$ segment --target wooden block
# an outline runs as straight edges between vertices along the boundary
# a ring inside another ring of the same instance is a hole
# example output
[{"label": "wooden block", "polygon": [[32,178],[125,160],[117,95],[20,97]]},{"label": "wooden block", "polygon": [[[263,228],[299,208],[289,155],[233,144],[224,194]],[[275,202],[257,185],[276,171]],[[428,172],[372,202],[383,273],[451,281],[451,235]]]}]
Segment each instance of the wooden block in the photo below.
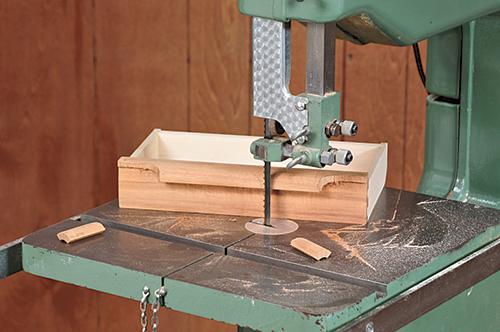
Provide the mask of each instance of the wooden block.
[{"label": "wooden block", "polygon": [[61,232],[57,234],[58,239],[67,243],[71,243],[83,239],[99,234],[105,231],[104,227],[101,223],[97,222],[93,222]]},{"label": "wooden block", "polygon": [[328,250],[311,241],[304,238],[296,238],[291,241],[291,246],[298,250],[319,261],[320,259],[327,258],[331,255],[331,251]]},{"label": "wooden block", "polygon": [[[237,215],[260,217],[263,212],[263,162],[253,159],[248,146],[258,137],[244,136],[184,133],[155,130],[130,157],[123,157],[118,161],[119,173],[119,203],[121,208],[130,208]],[[322,169],[300,166],[290,170],[285,169],[286,163],[273,163],[272,176],[272,192],[271,207],[272,217],[300,220],[309,220],[364,224],[368,217],[385,183],[387,152],[387,144],[368,144],[337,142],[331,142],[335,147],[350,149],[354,155],[354,160],[349,167],[336,165]]]}]

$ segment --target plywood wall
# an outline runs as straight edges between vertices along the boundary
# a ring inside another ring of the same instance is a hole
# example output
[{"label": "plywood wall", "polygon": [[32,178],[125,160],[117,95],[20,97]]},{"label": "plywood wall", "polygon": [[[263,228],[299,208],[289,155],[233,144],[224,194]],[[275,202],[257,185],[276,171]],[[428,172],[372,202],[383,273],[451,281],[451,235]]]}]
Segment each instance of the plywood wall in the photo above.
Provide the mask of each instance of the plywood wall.
[{"label": "plywood wall", "polygon": [[[237,0],[160,0],[138,1],[96,0],[90,1],[73,0],[56,1],[0,0],[0,245],[113,199],[117,196],[116,160],[121,156],[130,154],[150,131],[156,127],[172,130],[261,135],[262,120],[251,117],[251,20],[237,13]],[[389,186],[415,191],[422,169],[426,94],[419,80],[411,49],[369,45],[363,47],[337,41],[337,90],[342,93],[343,118],[357,120],[361,129],[355,141],[389,142]],[[124,331],[140,329],[138,303],[33,276],[22,272],[0,281],[0,321],[3,331],[31,330],[38,331]],[[234,331],[235,327],[162,309],[159,326],[162,331]],[[294,23],[293,47],[294,61],[291,90],[296,93],[302,92],[304,83],[305,27]]]}]

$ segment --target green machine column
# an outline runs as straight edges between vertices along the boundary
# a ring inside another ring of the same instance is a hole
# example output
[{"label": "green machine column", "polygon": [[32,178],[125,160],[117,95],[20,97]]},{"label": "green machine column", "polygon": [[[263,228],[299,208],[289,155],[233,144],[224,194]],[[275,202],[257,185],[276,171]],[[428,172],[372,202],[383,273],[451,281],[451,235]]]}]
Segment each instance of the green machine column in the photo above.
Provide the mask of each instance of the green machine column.
[{"label": "green machine column", "polygon": [[444,198],[450,194],[456,177],[458,141],[460,79],[462,42],[461,27],[437,35],[428,39],[426,90],[431,94],[427,97],[426,109],[425,160],[423,173],[417,192]]},{"label": "green machine column", "polygon": [[436,35],[428,39],[427,48],[428,48],[427,57],[427,71],[426,88],[429,93],[438,96],[458,100],[460,97],[460,90],[462,39],[462,28],[459,27]]},{"label": "green machine column", "polygon": [[500,208],[500,142],[500,16],[498,13],[473,21],[463,27],[463,41],[460,116],[458,160],[458,173],[451,198],[459,200],[496,208]]},{"label": "green machine column", "polygon": [[[500,133],[500,16],[498,13],[470,22],[462,27],[460,66],[460,80],[457,81],[456,58],[457,33],[430,39],[429,48],[430,58],[428,75],[430,80],[428,86],[429,92],[441,94],[441,97],[432,95],[428,98],[426,137],[426,159],[422,179],[418,192],[496,208],[500,208],[500,172],[498,168],[500,164]],[[442,47],[436,47],[435,41],[442,41]],[[460,83],[458,93],[454,82]],[[457,140],[452,139],[455,132]],[[434,83],[441,78],[440,84]],[[459,101],[454,98],[459,96]]]},{"label": "green machine column", "polygon": [[419,186],[417,192],[425,194],[444,198],[448,196],[454,183],[456,175],[458,132],[458,123],[459,105],[440,101],[440,97],[431,94],[427,99],[426,122],[425,151],[425,157],[424,168]]}]

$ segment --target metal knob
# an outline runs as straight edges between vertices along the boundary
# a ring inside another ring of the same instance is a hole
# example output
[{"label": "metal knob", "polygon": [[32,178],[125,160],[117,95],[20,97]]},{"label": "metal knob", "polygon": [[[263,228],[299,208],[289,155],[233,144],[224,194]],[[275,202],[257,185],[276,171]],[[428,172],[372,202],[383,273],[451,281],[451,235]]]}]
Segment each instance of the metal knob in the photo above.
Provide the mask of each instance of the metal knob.
[{"label": "metal knob", "polygon": [[358,127],[357,123],[353,121],[345,120],[346,121],[342,121],[340,125],[341,127],[341,131],[342,135],[346,136],[353,137],[357,134],[358,128]]},{"label": "metal knob", "polygon": [[341,121],[343,120],[335,120],[332,122],[328,122],[325,128],[325,135],[329,138],[332,136],[336,137],[342,134],[342,135],[352,137],[356,135],[358,130],[358,126],[356,122],[347,120]]},{"label": "metal knob", "polygon": [[352,162],[353,158],[352,152],[349,150],[340,149],[335,152],[335,159],[336,163],[343,165],[348,165]]}]

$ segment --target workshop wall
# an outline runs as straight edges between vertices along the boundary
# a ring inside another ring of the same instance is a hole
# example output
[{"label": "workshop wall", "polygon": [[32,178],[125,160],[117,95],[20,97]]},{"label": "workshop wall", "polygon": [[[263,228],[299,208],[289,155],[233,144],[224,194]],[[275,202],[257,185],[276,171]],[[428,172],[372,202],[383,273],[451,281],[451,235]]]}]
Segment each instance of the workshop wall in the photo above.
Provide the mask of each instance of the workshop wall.
[{"label": "workshop wall", "polygon": [[[95,0],[91,1],[73,0],[55,1],[0,0],[0,245],[118,197],[116,159],[132,152],[153,128],[221,133],[262,135],[263,121],[251,117],[251,20],[237,13],[237,0],[159,0],[139,1]],[[411,49],[375,45],[359,46],[337,41],[337,90],[342,93],[342,117],[358,121],[360,130],[354,141],[389,142],[389,168],[387,186],[416,190],[422,170],[423,160],[426,93],[419,79]],[[31,330],[40,331],[124,331],[140,329],[139,303],[113,296],[32,276],[22,272],[0,281],[0,323],[3,331]],[[163,309],[160,313],[160,331],[236,331],[232,326]],[[305,79],[305,27],[294,22],[292,92],[302,92]]]}]

